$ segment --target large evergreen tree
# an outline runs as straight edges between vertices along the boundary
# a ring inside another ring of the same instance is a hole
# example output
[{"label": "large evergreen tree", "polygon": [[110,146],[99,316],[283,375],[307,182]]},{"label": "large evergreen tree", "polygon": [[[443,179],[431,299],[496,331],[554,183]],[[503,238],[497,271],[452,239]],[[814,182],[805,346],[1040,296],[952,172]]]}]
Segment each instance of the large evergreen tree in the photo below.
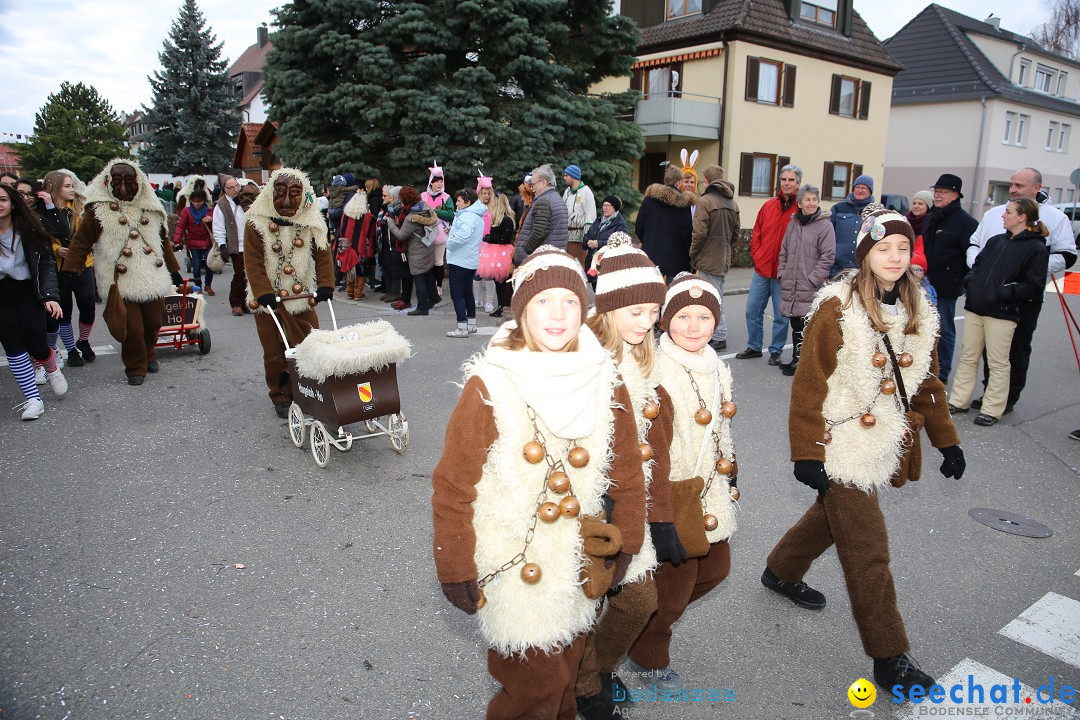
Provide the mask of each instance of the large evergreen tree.
[{"label": "large evergreen tree", "polygon": [[63,82],[58,92],[51,94],[35,117],[34,133],[29,144],[21,149],[22,166],[28,175],[41,178],[49,171],[64,168],[71,170],[86,181],[98,174],[113,157],[130,157],[124,143],[125,132],[110,104],[91,86]]},{"label": "large evergreen tree", "polygon": [[206,26],[205,19],[194,0],[185,0],[158,57],[162,71],[155,71],[149,79],[153,93],[152,107],[146,110],[145,122],[154,130],[148,147],[143,154],[143,162],[150,170],[178,175],[193,173],[199,174],[228,171],[232,164],[232,141],[239,124],[236,102],[226,70],[228,64],[221,57],[222,45]]},{"label": "large evergreen tree", "polygon": [[637,197],[631,186],[631,163],[645,148],[637,125],[621,118],[632,112],[637,93],[590,95],[587,90],[605,76],[628,76],[638,33],[631,21],[611,14],[611,0],[505,0],[493,3],[474,0],[418,0],[390,3],[377,0],[329,0],[318,5],[294,3],[277,11],[278,32],[263,75],[274,118],[280,121],[278,156],[320,178],[347,170],[359,175],[376,174],[387,182],[422,184],[433,158],[446,168],[449,189],[473,185],[478,166],[496,178],[496,187],[512,191],[524,171],[548,161],[559,171],[568,163],[582,166],[586,182],[600,193],[617,192],[631,202]]}]

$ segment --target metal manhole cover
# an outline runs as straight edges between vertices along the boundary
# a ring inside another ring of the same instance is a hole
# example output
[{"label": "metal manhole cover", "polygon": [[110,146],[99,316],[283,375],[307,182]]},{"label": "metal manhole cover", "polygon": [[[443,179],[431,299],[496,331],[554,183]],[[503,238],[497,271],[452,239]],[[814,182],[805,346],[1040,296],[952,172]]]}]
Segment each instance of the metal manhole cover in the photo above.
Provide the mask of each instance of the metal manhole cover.
[{"label": "metal manhole cover", "polygon": [[1032,519],[1010,512],[986,508],[972,508],[968,513],[974,520],[994,529],[1011,534],[1034,538],[1044,538],[1049,537],[1054,533],[1050,528]]}]

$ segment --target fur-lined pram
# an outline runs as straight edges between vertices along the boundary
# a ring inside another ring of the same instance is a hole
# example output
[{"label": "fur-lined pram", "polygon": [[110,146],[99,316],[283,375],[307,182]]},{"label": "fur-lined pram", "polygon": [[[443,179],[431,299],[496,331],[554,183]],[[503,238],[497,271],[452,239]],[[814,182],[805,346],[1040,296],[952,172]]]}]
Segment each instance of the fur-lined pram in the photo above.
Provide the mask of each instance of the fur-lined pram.
[{"label": "fur-lined pram", "polygon": [[[411,344],[383,319],[338,328],[332,304],[328,302],[333,322],[334,330],[312,330],[300,344],[286,350],[293,401],[288,414],[289,435],[296,447],[303,447],[310,424],[310,448],[316,464],[324,468],[329,462],[329,445],[346,452],[351,448],[353,440],[384,435],[388,436],[395,451],[403,454],[408,444],[408,424],[400,408],[395,365],[411,356]],[[281,323],[294,320],[286,313],[271,315],[285,339],[286,334]],[[355,435],[343,426],[362,421],[367,433]]]}]

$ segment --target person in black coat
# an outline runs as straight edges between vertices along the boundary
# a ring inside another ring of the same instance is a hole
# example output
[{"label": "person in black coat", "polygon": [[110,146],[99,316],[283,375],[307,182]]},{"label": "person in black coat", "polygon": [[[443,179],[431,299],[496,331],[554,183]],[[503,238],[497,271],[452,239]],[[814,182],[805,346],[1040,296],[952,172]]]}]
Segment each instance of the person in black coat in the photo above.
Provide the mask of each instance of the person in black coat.
[{"label": "person in black coat", "polygon": [[635,231],[646,254],[669,281],[681,272],[691,270],[690,253],[692,238],[692,216],[691,207],[697,203],[697,195],[680,190],[678,186],[682,179],[682,171],[680,167],[669,165],[664,175],[664,184],[654,183],[647,188],[635,222]]},{"label": "person in black coat", "polygon": [[584,262],[588,279],[594,290],[596,286],[596,277],[595,270],[592,266],[597,250],[605,246],[612,233],[619,231],[628,233],[628,226],[625,219],[621,213],[622,202],[616,195],[611,195],[604,198],[602,205],[602,214],[587,228],[583,241],[586,251]]},{"label": "person in black coat", "polygon": [[941,380],[946,383],[951,370],[956,337],[955,318],[956,299],[963,294],[963,279],[967,271],[966,254],[970,238],[978,226],[978,221],[960,207],[962,183],[960,178],[951,174],[942,174],[933,187],[934,207],[923,228],[924,249],[928,264],[927,277],[939,296],[937,306],[940,317],[940,337],[938,349]]},{"label": "person in black coat", "polygon": [[1044,239],[1050,232],[1039,219],[1039,205],[1031,199],[1021,198],[1007,204],[1002,221],[1006,232],[990,239],[978,256],[972,269],[965,277],[966,308],[962,351],[950,399],[950,412],[968,412],[976,380],[979,361],[985,347],[989,377],[979,415],[974,419],[977,425],[990,426],[998,421],[1006,409],[1009,390],[1011,343],[1020,315],[1020,304],[1042,294],[1048,268],[1049,252]]}]

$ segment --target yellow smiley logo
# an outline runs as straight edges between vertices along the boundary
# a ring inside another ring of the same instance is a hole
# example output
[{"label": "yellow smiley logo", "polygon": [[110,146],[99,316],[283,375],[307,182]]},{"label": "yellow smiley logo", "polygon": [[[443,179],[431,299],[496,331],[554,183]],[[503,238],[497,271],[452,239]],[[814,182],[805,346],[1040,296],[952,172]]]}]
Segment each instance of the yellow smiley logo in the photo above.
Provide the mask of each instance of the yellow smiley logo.
[{"label": "yellow smiley logo", "polygon": [[868,707],[873,704],[876,698],[876,689],[873,684],[862,678],[860,678],[853,683],[849,688],[847,693],[849,700],[854,707],[862,709]]}]

